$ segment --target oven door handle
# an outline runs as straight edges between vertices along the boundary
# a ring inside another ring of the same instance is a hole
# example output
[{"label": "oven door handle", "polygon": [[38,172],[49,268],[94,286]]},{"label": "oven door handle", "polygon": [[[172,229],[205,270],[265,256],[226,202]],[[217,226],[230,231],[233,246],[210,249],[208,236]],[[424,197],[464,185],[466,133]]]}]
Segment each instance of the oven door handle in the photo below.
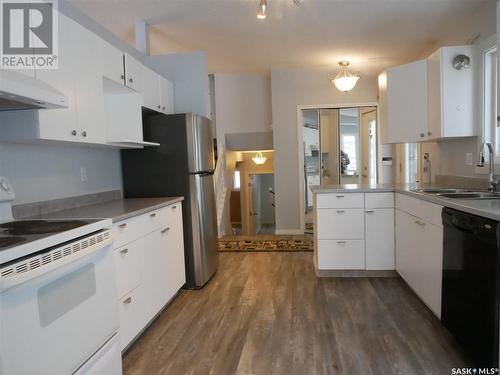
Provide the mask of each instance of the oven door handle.
[{"label": "oven door handle", "polygon": [[113,242],[110,238],[100,243],[98,247],[94,246],[89,248],[59,259],[50,263],[28,271],[11,276],[7,276],[3,278],[0,278],[0,294],[7,290],[49,273],[74,262],[95,254],[99,251],[107,247]]}]

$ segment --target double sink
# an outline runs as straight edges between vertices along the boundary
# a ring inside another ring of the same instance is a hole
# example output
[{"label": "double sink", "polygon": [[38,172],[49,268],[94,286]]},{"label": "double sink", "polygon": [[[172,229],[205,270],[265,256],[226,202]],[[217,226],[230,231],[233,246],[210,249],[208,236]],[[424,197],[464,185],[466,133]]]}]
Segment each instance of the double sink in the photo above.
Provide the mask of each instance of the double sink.
[{"label": "double sink", "polygon": [[445,188],[423,188],[421,189],[412,189],[411,192],[421,193],[425,194],[432,195],[444,198],[463,199],[473,199],[477,200],[486,199],[500,199],[500,192],[495,192],[476,190],[463,189]]}]

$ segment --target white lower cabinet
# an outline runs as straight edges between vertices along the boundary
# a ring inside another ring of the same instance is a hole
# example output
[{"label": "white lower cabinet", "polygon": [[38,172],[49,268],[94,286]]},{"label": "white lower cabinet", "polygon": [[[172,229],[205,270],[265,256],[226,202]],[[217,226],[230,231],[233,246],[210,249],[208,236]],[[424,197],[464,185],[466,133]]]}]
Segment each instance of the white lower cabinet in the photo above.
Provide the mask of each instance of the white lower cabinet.
[{"label": "white lower cabinet", "polygon": [[385,209],[365,210],[365,231],[366,253],[366,270],[394,270],[394,208],[387,208]]},{"label": "white lower cabinet", "polygon": [[120,344],[123,351],[176,294],[185,282],[184,251],[181,203],[178,203],[153,212],[141,215],[115,224],[114,232],[116,241],[121,246],[114,249],[114,255],[118,292],[117,299],[119,304],[120,318]]},{"label": "white lower cabinet", "polygon": [[316,194],[315,222],[317,227],[316,234],[316,255],[317,267],[318,271],[339,270],[394,270],[394,193],[390,192],[381,193],[344,193]]},{"label": "white lower cabinet", "polygon": [[352,270],[361,270],[365,269],[365,251],[364,240],[318,240],[318,263],[321,264],[321,269]]},{"label": "white lower cabinet", "polygon": [[434,312],[438,318],[441,314],[442,259],[443,233],[442,228],[421,219],[406,212],[396,209],[396,270],[407,283],[430,309]]}]

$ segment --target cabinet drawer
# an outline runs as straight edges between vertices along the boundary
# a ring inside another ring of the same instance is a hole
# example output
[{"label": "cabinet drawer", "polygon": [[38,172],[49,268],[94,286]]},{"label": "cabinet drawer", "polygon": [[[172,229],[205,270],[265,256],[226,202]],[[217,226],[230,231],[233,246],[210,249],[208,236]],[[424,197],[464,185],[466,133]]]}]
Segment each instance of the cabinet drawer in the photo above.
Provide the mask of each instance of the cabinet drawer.
[{"label": "cabinet drawer", "polygon": [[117,285],[118,300],[141,284],[141,257],[140,253],[144,245],[144,241],[141,239],[131,242],[120,248],[114,250],[114,255],[115,273]]},{"label": "cabinet drawer", "polygon": [[142,289],[140,285],[139,287],[135,289],[126,295],[120,300],[118,301],[119,307],[120,326],[119,333],[121,350],[124,350],[141,331],[147,322],[143,315],[142,300]]},{"label": "cabinet drawer", "polygon": [[385,193],[365,193],[365,209],[390,208],[394,208],[394,193],[390,192]]},{"label": "cabinet drawer", "polygon": [[158,209],[138,216],[115,223],[113,229],[114,249],[120,247],[145,235],[161,228],[166,224],[162,209]]},{"label": "cabinet drawer", "polygon": [[182,206],[181,201],[172,205],[170,205],[159,210],[160,227],[157,229],[163,229],[167,226],[171,226],[178,222],[182,222]]},{"label": "cabinet drawer", "polygon": [[318,269],[323,270],[360,270],[365,269],[365,249],[363,240],[318,240]]},{"label": "cabinet drawer", "polygon": [[364,208],[364,193],[329,193],[327,194],[317,194],[317,206],[319,209],[324,208]]},{"label": "cabinet drawer", "polygon": [[317,233],[318,239],[364,239],[364,209],[317,209]]},{"label": "cabinet drawer", "polygon": [[442,206],[427,201],[402,194],[396,194],[395,201],[396,208],[401,210],[439,227],[442,227],[442,217],[441,219]]}]

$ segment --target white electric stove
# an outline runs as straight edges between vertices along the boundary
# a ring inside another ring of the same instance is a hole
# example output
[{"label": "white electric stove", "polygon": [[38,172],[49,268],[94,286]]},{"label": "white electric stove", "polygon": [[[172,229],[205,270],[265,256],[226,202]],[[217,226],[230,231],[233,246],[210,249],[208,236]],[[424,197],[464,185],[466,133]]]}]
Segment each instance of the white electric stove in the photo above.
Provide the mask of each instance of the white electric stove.
[{"label": "white electric stove", "polygon": [[0,177],[0,354],[0,374],[121,374],[121,355],[117,335],[119,323],[112,250],[111,220],[15,220],[12,215],[12,202],[16,196],[7,178]]}]

